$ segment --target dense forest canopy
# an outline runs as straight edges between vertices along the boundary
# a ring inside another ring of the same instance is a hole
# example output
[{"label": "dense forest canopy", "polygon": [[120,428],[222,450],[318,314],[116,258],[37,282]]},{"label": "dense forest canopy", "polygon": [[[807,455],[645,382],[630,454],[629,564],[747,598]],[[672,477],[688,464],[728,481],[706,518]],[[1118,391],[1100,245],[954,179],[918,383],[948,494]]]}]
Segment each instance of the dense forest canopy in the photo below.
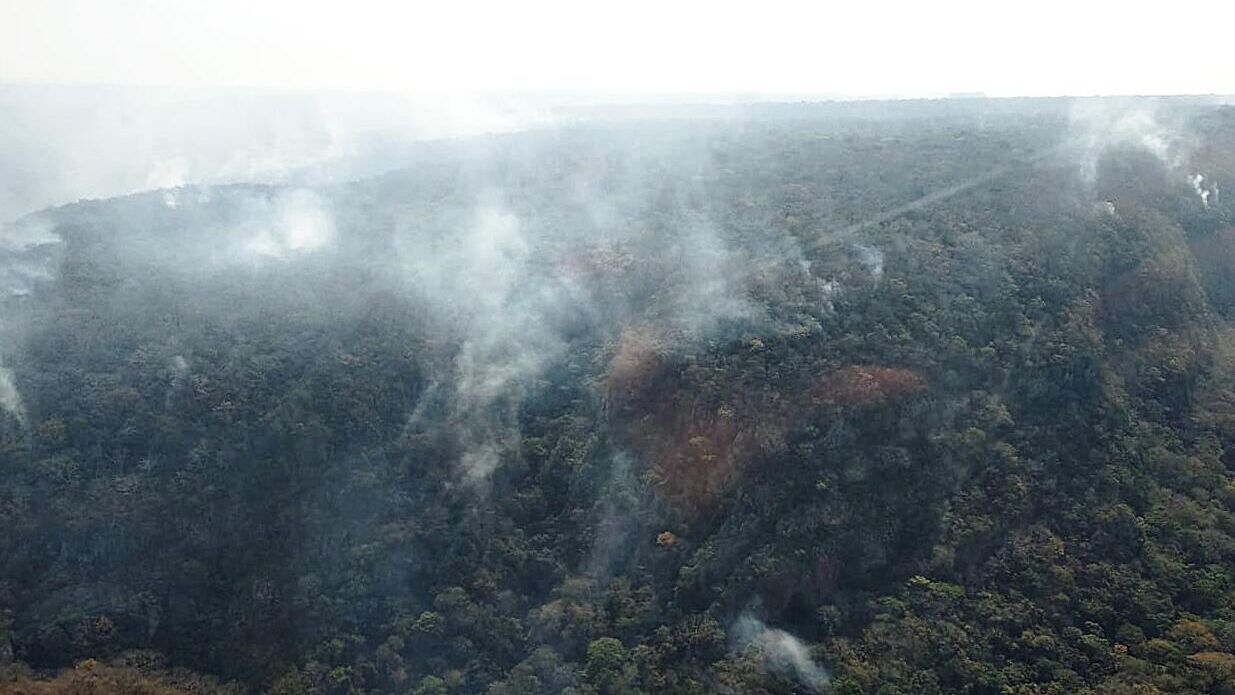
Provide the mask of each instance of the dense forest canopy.
[{"label": "dense forest canopy", "polygon": [[1235,109],[1203,100],[996,100],[602,110],[555,127],[418,145],[388,174],[328,185],[188,186],[46,209],[5,226],[0,244],[0,692],[281,693],[799,693],[874,694],[1235,693],[1235,206]]}]

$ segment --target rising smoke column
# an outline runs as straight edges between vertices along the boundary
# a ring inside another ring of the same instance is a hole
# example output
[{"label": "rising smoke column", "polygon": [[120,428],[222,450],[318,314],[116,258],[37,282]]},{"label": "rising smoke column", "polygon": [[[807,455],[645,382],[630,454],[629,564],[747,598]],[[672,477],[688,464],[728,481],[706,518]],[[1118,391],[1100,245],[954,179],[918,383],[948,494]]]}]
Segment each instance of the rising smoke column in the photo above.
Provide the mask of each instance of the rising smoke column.
[{"label": "rising smoke column", "polygon": [[32,293],[40,282],[50,280],[53,275],[52,261],[46,251],[59,245],[62,241],[50,224],[36,217],[28,217],[0,228],[0,408],[24,424],[26,420],[26,407],[16,384],[16,376],[5,362],[5,354],[10,351],[12,338],[5,317],[7,302],[18,301]]},{"label": "rising smoke column", "polygon": [[0,407],[24,424],[26,420],[25,408],[19,392],[16,387],[13,372],[0,361]]},{"label": "rising smoke column", "polygon": [[[559,309],[586,302],[576,286],[534,269],[535,247],[524,231],[522,221],[501,202],[499,193],[489,193],[459,233],[436,235],[418,229],[404,239],[399,252],[413,290],[449,331],[456,333],[460,344],[450,361],[449,373],[438,374],[434,395],[442,400],[462,450],[460,463],[465,480],[481,483],[498,467],[503,451],[513,446],[518,437],[517,416],[520,403],[540,372],[566,348],[557,326]],[[421,413],[414,413],[410,425],[416,426]]]},{"label": "rising smoke column", "polygon": [[793,635],[783,630],[770,627],[750,614],[745,614],[734,623],[730,631],[734,649],[756,656],[765,671],[776,676],[793,680],[810,692],[819,693],[830,682],[830,675],[811,658],[808,646]]},{"label": "rising smoke column", "polygon": [[864,268],[876,279],[881,278],[883,274],[884,268],[885,257],[883,252],[877,248],[860,244],[855,246],[858,256],[859,261]]},{"label": "rising smoke column", "polygon": [[1084,99],[1074,102],[1070,115],[1070,153],[1077,160],[1083,183],[1091,190],[1097,181],[1098,163],[1108,151],[1127,147],[1152,155],[1172,179],[1185,181],[1207,210],[1218,194],[1218,185],[1200,173],[1190,172],[1187,168],[1201,144],[1201,137],[1186,116],[1177,111],[1158,109],[1154,100]]},{"label": "rising smoke column", "polygon": [[1217,184],[1205,185],[1205,177],[1201,174],[1197,173],[1190,176],[1187,179],[1194,192],[1200,200],[1204,208],[1208,209],[1210,206],[1210,200],[1211,196],[1216,197],[1218,192]]},{"label": "rising smoke column", "polygon": [[1169,120],[1155,107],[1154,102],[1145,100],[1100,99],[1079,99],[1074,102],[1069,115],[1070,149],[1079,165],[1080,174],[1087,185],[1092,186],[1096,180],[1099,159],[1109,150],[1122,147],[1136,148],[1148,152],[1169,170],[1176,170],[1185,163],[1193,146],[1186,124],[1177,119]]}]

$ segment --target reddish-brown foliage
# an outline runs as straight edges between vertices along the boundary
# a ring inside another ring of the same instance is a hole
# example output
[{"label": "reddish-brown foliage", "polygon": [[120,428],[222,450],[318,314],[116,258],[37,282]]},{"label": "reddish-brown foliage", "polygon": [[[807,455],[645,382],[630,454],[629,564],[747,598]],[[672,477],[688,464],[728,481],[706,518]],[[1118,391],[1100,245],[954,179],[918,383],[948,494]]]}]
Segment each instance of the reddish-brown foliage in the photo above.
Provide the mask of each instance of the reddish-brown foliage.
[{"label": "reddish-brown foliage", "polygon": [[625,328],[620,336],[617,350],[610,363],[605,385],[606,400],[611,407],[621,409],[635,403],[648,392],[663,366],[660,354],[660,342],[656,331],[646,326],[633,326]]},{"label": "reddish-brown foliage", "polygon": [[239,695],[243,689],[233,685],[220,685],[213,679],[186,671],[149,671],[118,663],[101,663],[91,658],[78,663],[75,668],[64,670],[52,677],[42,677],[15,669],[6,672],[0,669],[0,695]]},{"label": "reddish-brown foliage", "polygon": [[605,384],[610,413],[621,424],[630,444],[644,456],[660,491],[680,513],[688,515],[709,508],[737,484],[757,457],[782,447],[788,432],[820,407],[871,406],[907,397],[925,388],[925,379],[908,369],[869,365],[843,367],[817,380],[813,387],[787,394],[768,387],[734,383],[714,384],[680,383],[669,376],[660,337],[654,329],[644,326],[625,329],[621,336]]},{"label": "reddish-brown foliage", "polygon": [[759,453],[773,450],[781,446],[789,424],[787,409],[778,405],[770,392],[745,393],[734,392],[718,407],[711,405],[697,394],[679,393],[654,404],[640,416],[627,421],[626,431],[632,443],[650,462],[655,479],[661,491],[681,509],[708,507],[731,488]]},{"label": "reddish-brown foliage", "polygon": [[908,369],[875,365],[850,365],[836,370],[818,380],[812,399],[816,404],[839,406],[868,406],[877,405],[911,396],[926,387],[926,380],[915,372]]}]

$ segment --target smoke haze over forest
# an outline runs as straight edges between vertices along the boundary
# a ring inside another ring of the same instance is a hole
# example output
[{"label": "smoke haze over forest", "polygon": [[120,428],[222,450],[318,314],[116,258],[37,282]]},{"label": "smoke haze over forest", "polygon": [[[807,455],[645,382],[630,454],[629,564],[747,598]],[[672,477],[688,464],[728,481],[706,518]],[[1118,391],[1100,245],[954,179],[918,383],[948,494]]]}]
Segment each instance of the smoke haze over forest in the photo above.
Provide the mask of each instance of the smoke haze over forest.
[{"label": "smoke haze over forest", "polygon": [[1003,16],[982,5],[739,9],[720,3],[418,8],[370,3],[68,3],[0,3],[0,695],[42,693],[402,695],[621,694],[1007,695],[1235,692],[1235,109],[1231,69],[1205,53],[1223,42],[1225,8],[1202,3],[1162,15],[1123,7],[1010,7]]}]

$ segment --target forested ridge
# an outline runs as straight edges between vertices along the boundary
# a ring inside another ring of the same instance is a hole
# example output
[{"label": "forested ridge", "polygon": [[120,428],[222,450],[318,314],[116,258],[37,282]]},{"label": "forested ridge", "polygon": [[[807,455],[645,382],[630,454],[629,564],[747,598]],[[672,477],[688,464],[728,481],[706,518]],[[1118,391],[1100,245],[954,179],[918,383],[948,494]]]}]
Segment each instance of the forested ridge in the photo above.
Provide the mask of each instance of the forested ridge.
[{"label": "forested ridge", "polygon": [[1225,106],[1165,100],[1077,107],[1065,103],[757,109],[738,117],[593,122],[421,146],[402,170],[342,185],[186,187],[58,207],[17,221],[0,247],[0,476],[0,693],[798,693],[874,694],[1235,693],[1235,207],[1235,111]]}]

